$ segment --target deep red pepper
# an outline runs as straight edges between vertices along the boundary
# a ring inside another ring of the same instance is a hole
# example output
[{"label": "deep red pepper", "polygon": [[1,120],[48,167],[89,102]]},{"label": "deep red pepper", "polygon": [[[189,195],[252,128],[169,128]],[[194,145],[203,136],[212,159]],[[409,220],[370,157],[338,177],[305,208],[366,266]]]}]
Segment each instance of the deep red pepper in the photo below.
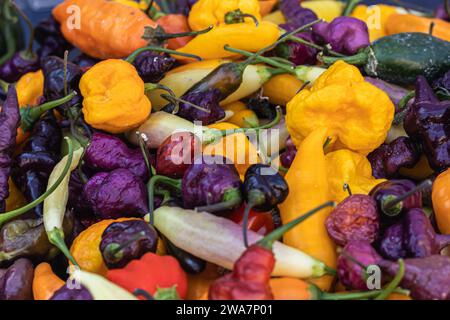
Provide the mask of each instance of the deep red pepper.
[{"label": "deep red pepper", "polygon": [[[263,236],[267,235],[275,229],[275,225],[272,216],[272,212],[258,212],[250,209],[248,220],[248,229],[258,233]],[[243,223],[245,206],[243,205],[228,216],[226,217],[238,224],[242,225]]]}]

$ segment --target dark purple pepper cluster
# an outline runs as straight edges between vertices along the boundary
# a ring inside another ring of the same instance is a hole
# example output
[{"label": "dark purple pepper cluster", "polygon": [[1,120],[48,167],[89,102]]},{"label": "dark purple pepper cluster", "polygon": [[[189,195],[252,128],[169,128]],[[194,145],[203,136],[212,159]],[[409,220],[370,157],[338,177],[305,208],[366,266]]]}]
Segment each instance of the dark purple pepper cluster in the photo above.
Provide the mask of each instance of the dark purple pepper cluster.
[{"label": "dark purple pepper cluster", "polygon": [[297,149],[290,136],[286,141],[286,146],[285,150],[280,156],[280,161],[281,165],[285,168],[290,168],[291,165],[294,160],[297,153]]},{"label": "dark purple pepper cluster", "polygon": [[48,18],[40,22],[35,28],[35,39],[39,44],[40,46],[37,52],[40,58],[41,59],[46,57],[51,56],[63,57],[65,51],[72,49],[72,45],[65,39],[60,29],[59,23],[58,23],[51,14]]},{"label": "dark purple pepper cluster", "polygon": [[377,179],[398,177],[398,173],[401,168],[412,168],[419,162],[421,155],[416,144],[409,137],[400,137],[389,143],[384,143],[379,147],[370,153],[367,157],[371,164],[372,168],[372,175]]},{"label": "dark purple pepper cluster", "polygon": [[144,51],[137,56],[133,63],[140,77],[147,83],[154,83],[158,82],[163,78],[165,73],[171,69],[174,65],[177,60],[166,54],[162,54],[149,51]]},{"label": "dark purple pepper cluster", "polygon": [[23,75],[27,73],[32,72],[39,70],[40,66],[40,61],[37,55],[32,54],[24,51],[19,51],[14,54],[10,59],[0,66],[0,79],[4,81],[9,83],[13,83],[19,80]]}]

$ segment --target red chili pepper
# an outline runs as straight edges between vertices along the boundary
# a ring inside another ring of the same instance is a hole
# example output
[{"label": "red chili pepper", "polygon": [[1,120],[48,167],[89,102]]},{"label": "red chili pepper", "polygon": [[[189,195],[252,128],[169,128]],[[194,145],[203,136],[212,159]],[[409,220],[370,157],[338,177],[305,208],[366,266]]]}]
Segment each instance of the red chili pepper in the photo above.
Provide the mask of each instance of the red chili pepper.
[{"label": "red chili pepper", "polygon": [[138,260],[133,260],[121,269],[117,269],[109,270],[107,274],[107,278],[114,283],[133,293],[138,290],[146,292],[154,296],[157,294],[159,289],[169,289],[175,287],[179,297],[183,300],[186,296],[188,287],[187,276],[176,259],[171,256],[160,256],[153,253],[147,253]]},{"label": "red chili pepper", "polygon": [[285,233],[294,227],[325,207],[330,206],[334,206],[334,202],[327,202],[279,228],[273,231],[255,244],[249,247],[235,263],[233,271],[218,279],[210,286],[208,299],[213,300],[273,300],[273,295],[270,288],[269,282],[271,274],[275,265],[275,258],[272,249],[273,243]]},{"label": "red chili pepper", "polygon": [[[275,226],[272,218],[272,214],[269,212],[259,212],[251,210],[249,214],[248,221],[248,229],[258,233],[263,236],[267,235],[275,229]],[[228,218],[238,224],[242,225],[243,223],[244,214],[245,206],[243,205],[228,216]]]}]

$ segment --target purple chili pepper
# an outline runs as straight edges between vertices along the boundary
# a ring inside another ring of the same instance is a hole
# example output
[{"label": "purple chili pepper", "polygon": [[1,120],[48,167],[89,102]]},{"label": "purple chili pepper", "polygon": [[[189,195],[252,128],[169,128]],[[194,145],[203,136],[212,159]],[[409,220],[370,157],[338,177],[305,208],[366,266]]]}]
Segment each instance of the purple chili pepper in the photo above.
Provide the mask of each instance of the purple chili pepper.
[{"label": "purple chili pepper", "polygon": [[416,90],[415,101],[413,105],[409,110],[404,120],[404,127],[406,132],[411,138],[420,143],[428,160],[431,167],[437,171],[442,171],[450,167],[450,100],[442,101],[437,98],[424,76],[418,76],[416,84]]},{"label": "purple chili pepper", "polygon": [[369,243],[364,241],[354,241],[348,243],[344,248],[337,261],[337,273],[340,281],[346,288],[356,290],[367,290],[366,273],[365,268],[371,265],[377,265],[382,259]]},{"label": "purple chili pepper", "polygon": [[325,44],[330,44],[334,51],[344,54],[356,54],[360,49],[368,47],[370,44],[368,29],[366,23],[358,19],[352,17],[348,17],[336,17],[331,23],[323,22],[317,24],[313,26],[313,34],[319,41]]},{"label": "purple chili pepper", "polygon": [[[405,269],[405,273],[400,286],[410,291],[412,298],[416,300],[450,300],[450,257],[439,255],[434,255],[424,258],[404,259]],[[386,260],[381,260],[378,264],[382,269],[384,273],[388,273],[393,278],[398,272],[399,267],[397,263]]]},{"label": "purple chili pepper", "polygon": [[382,256],[390,260],[397,260],[401,258],[421,258],[430,256],[434,254],[439,254],[441,250],[450,244],[450,235],[440,235],[435,233],[430,221],[422,209],[415,208],[408,211],[400,222],[388,228],[378,244],[378,250]]},{"label": "purple chili pepper", "polygon": [[[193,122],[196,121],[202,122],[203,125],[208,125],[217,121],[225,117],[225,111],[220,107],[219,103],[221,99],[221,91],[215,88],[210,88],[209,90],[198,92],[189,92],[183,95],[181,99],[187,102],[180,102],[178,111],[176,114],[181,117]],[[175,109],[175,105],[171,103],[162,109],[167,112],[172,113]]]},{"label": "purple chili pepper", "polygon": [[92,208],[95,214],[99,216],[103,219],[114,219],[122,217],[143,217],[148,211],[148,207],[147,192],[144,183],[130,171],[126,169],[116,169],[108,173],[103,172],[95,175],[84,185],[83,193],[85,198]]},{"label": "purple chili pepper", "polygon": [[0,79],[9,83],[13,83],[17,81],[25,74],[31,72],[37,71],[40,67],[40,63],[37,55],[29,56],[24,52],[16,52],[10,59],[0,66]]},{"label": "purple chili pepper", "polygon": [[75,284],[71,284],[75,287],[72,288],[67,282],[66,284],[56,291],[50,299],[51,300],[93,300],[92,296],[86,287],[79,285],[79,287],[75,286]]},{"label": "purple chili pepper", "polygon": [[286,147],[285,151],[281,154],[280,159],[281,165],[285,168],[290,168],[291,165],[294,160],[297,153],[297,151],[296,147],[291,138],[290,136],[286,141]]},{"label": "purple chili pepper", "polygon": [[409,137],[400,137],[389,143],[384,143],[379,147],[370,153],[367,157],[371,164],[372,168],[372,174],[376,179],[387,178],[393,178],[398,176],[398,171],[402,168],[412,168],[419,162],[421,155],[415,143]]},{"label": "purple chili pepper", "polygon": [[164,74],[172,68],[176,61],[175,59],[166,54],[161,54],[150,51],[144,51],[137,56],[133,63],[140,77],[147,83],[149,82],[154,83],[159,82],[164,76]]},{"label": "purple chili pepper", "polygon": [[314,21],[318,19],[317,15],[311,10],[306,8],[302,7],[299,1],[295,0],[281,0],[279,3],[279,8],[283,14],[286,19],[288,23],[279,26],[288,32],[290,32],[298,28]]},{"label": "purple chili pepper", "polygon": [[96,132],[93,135],[84,157],[85,165],[88,168],[98,172],[112,171],[120,168],[127,169],[144,181],[148,180],[149,174],[143,155],[140,149],[131,149],[119,138],[104,133]]},{"label": "purple chili pepper", "polygon": [[40,22],[35,28],[35,40],[41,45],[37,51],[40,59],[44,58],[48,56],[54,56],[63,57],[65,50],[70,50],[72,46],[64,37],[60,29],[60,25],[54,18],[51,14],[48,18]]},{"label": "purple chili pepper", "polygon": [[[200,158],[196,158],[186,171],[182,180],[182,191],[184,207],[190,209],[201,207],[199,210],[220,211],[227,209],[233,209],[240,205],[242,199],[240,190],[241,182],[240,177],[233,163],[223,157],[204,156]],[[223,207],[222,204],[228,204]]]},{"label": "purple chili pepper", "polygon": [[0,111],[0,126],[1,130],[0,137],[0,212],[4,212],[6,205],[6,200],[9,196],[9,185],[8,181],[11,173],[12,157],[16,143],[17,130],[20,125],[20,115],[17,95],[15,87],[11,85],[8,90],[7,97]]}]

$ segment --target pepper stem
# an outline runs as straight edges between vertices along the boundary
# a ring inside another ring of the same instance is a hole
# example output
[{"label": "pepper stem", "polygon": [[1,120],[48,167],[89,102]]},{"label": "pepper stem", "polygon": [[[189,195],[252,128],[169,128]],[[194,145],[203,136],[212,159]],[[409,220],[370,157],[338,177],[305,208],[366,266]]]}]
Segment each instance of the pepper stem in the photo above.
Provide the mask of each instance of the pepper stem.
[{"label": "pepper stem", "polygon": [[139,240],[145,237],[145,235],[146,235],[144,231],[140,231],[133,235],[130,239],[125,242],[121,244],[112,243],[108,245],[105,249],[105,253],[110,257],[111,257],[115,258],[116,254],[125,248]]},{"label": "pepper stem", "polygon": [[383,300],[387,298],[398,286],[402,280],[404,276],[405,272],[405,265],[403,259],[398,259],[399,269],[396,275],[389,285],[373,300]]},{"label": "pepper stem", "polygon": [[154,300],[154,298],[148,291],[141,289],[137,289],[133,291],[133,296],[134,294],[137,298],[138,296],[142,296],[147,300]]},{"label": "pepper stem", "polygon": [[147,148],[147,144],[148,138],[146,134],[138,131],[137,130],[135,134],[136,134],[139,146],[145,162],[146,164],[147,169],[149,172],[150,179],[152,177],[154,173],[154,169],[151,164],[149,158],[150,160],[150,155]]},{"label": "pepper stem", "polygon": [[[399,214],[398,210],[395,210],[395,212],[388,210],[399,204],[406,199],[412,195],[425,189],[427,189],[431,187],[433,182],[429,179],[427,179],[414,188],[404,194],[403,195],[392,198],[385,197],[385,199],[383,199],[381,207],[383,212],[389,215],[395,215]],[[401,212],[401,207],[400,210]]]},{"label": "pepper stem", "polygon": [[258,242],[257,244],[261,246],[270,250],[272,249],[273,243],[283,236],[287,232],[313,215],[318,212],[327,207],[333,207],[337,204],[332,201],[328,201],[317,207],[309,211],[303,215],[295,219],[273,231]]},{"label": "pepper stem", "polygon": [[223,198],[223,202],[221,202],[214,204],[197,207],[194,209],[197,211],[203,212],[204,211],[211,213],[225,210],[229,210],[234,208],[239,205],[242,201],[242,198],[240,190],[236,188],[231,188],[233,189],[226,190],[224,193]]},{"label": "pepper stem", "polygon": [[346,6],[343,11],[342,16],[350,16],[353,12],[355,8],[361,1],[362,0],[347,0],[347,2]]},{"label": "pepper stem", "polygon": [[416,91],[412,90],[401,99],[398,104],[398,108],[399,110],[403,110],[409,102],[409,101],[415,97],[415,92]]},{"label": "pepper stem", "polygon": [[57,107],[62,105],[70,101],[77,95],[77,91],[73,91],[72,93],[60,99],[59,99],[45,103],[39,106],[22,108],[20,109],[21,119],[21,127],[23,131],[30,131],[33,127],[36,121],[38,121],[41,116],[46,112]]},{"label": "pepper stem", "polygon": [[3,26],[1,31],[3,34],[5,41],[6,51],[4,55],[0,56],[0,65],[2,65],[7,61],[12,58],[16,50],[17,46],[16,41],[13,34],[11,25],[7,22],[5,26]]},{"label": "pepper stem", "polygon": [[344,183],[343,186],[343,190],[348,192],[349,196],[352,196],[352,192],[349,184],[348,183]]},{"label": "pepper stem", "polygon": [[247,249],[249,247],[248,238],[248,222],[250,210],[254,207],[263,204],[265,201],[265,196],[263,192],[257,189],[252,189],[247,196],[247,202],[243,215],[243,222],[242,227],[244,244]]},{"label": "pepper stem", "polygon": [[328,47],[318,45],[312,42],[306,40],[299,37],[293,36],[289,36],[289,40],[302,44],[321,51],[324,52],[326,52],[334,56],[339,57],[344,57],[346,56],[342,54],[327,48]]},{"label": "pepper stem", "polygon": [[203,59],[202,58],[196,55],[192,54],[179,52],[177,51],[164,48],[155,46],[148,46],[146,47],[140,48],[135,51],[128,56],[125,60],[126,61],[130,63],[133,63],[136,58],[140,53],[148,51],[162,52],[180,56],[182,56],[195,59],[200,61]]},{"label": "pepper stem", "polygon": [[253,15],[252,14],[244,13],[239,9],[236,9],[236,10],[226,13],[224,19],[225,24],[229,24],[244,23],[246,17],[252,19],[256,26],[257,27],[259,26],[259,22],[257,18]]},{"label": "pepper stem", "polygon": [[1,214],[0,215],[0,226],[9,221],[27,212],[35,207],[41,203],[51,194],[55,191],[62,182],[67,174],[69,172],[73,157],[73,144],[71,140],[67,138],[68,148],[68,159],[64,168],[61,174],[52,186],[45,191],[42,195],[30,203],[20,208]]},{"label": "pepper stem", "polygon": [[179,104],[180,102],[191,106],[197,109],[206,113],[211,113],[211,110],[204,108],[198,105],[184,99],[174,96],[163,94],[161,94],[161,97],[171,103],[175,104],[175,106],[172,112],[172,114],[177,114],[179,111]]},{"label": "pepper stem", "polygon": [[56,246],[66,257],[69,260],[76,266],[79,267],[79,265],[75,259],[70,252],[70,251],[67,246],[64,239],[64,234],[62,230],[58,228],[55,227],[54,229],[49,232],[47,232],[47,237],[48,235],[49,242]]},{"label": "pepper stem", "polygon": [[340,60],[342,60],[350,64],[358,66],[363,65],[368,61],[368,57],[369,57],[367,50],[363,50],[358,53],[352,56],[342,57],[338,57],[320,56],[320,58],[323,62],[323,63],[327,65],[331,65],[336,62]]},{"label": "pepper stem", "polygon": [[23,11],[15,2],[11,0],[10,3],[12,6],[22,18],[25,22],[29,30],[30,35],[29,36],[26,52],[27,52],[27,57],[34,57],[33,46],[35,30],[31,21],[28,17]]},{"label": "pepper stem", "polygon": [[181,190],[181,179],[173,179],[165,176],[159,175],[154,175],[150,180],[147,185],[148,196],[149,206],[149,221],[152,226],[154,223],[154,203],[155,187],[157,183],[162,183],[178,190]]}]

